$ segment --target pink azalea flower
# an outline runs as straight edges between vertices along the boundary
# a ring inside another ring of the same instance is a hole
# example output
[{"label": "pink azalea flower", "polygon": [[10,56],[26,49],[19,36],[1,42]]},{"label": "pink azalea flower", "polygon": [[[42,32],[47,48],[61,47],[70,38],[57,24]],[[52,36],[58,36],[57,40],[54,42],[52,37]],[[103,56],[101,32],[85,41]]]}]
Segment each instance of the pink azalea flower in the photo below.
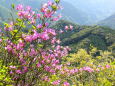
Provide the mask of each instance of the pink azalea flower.
[{"label": "pink azalea flower", "polygon": [[45,66],[44,68],[47,72],[48,70],[49,72],[50,68],[49,66]]},{"label": "pink azalea flower", "polygon": [[41,29],[39,28],[42,28],[42,24],[38,24],[37,27],[37,28]]},{"label": "pink azalea flower", "polygon": [[23,65],[27,64],[26,63],[26,61],[21,57],[19,60],[22,64]]},{"label": "pink azalea flower", "polygon": [[16,70],[17,75],[18,74],[22,74],[21,70]]},{"label": "pink azalea flower", "polygon": [[36,40],[39,36],[39,35],[36,30],[32,31],[35,33],[32,35],[32,40]]},{"label": "pink azalea flower", "polygon": [[45,26],[48,26],[49,24],[50,23],[45,23]]},{"label": "pink azalea flower", "polygon": [[12,51],[12,47],[9,45],[8,45],[4,48],[7,50],[9,51],[7,52],[11,52]]},{"label": "pink azalea flower", "polygon": [[13,71],[11,69],[10,74],[13,74]]},{"label": "pink azalea flower", "polygon": [[8,26],[4,27],[4,30],[7,31],[12,31],[13,29],[13,22],[10,22]]},{"label": "pink azalea flower", "polygon": [[68,82],[64,82],[63,85],[66,86],[70,86],[70,84]]},{"label": "pink azalea flower", "polygon": [[59,33],[63,33],[65,31],[61,30],[60,29]]},{"label": "pink azalea flower", "polygon": [[[32,18],[30,23],[33,24],[37,23],[36,22],[35,19]],[[27,19],[30,19],[30,16],[27,16]]]},{"label": "pink azalea flower", "polygon": [[73,68],[71,71],[70,69],[70,74],[74,74],[75,72],[75,70]]},{"label": "pink azalea flower", "polygon": [[82,72],[83,70],[83,68],[80,68],[79,71]]},{"label": "pink azalea flower", "polygon": [[52,2],[50,1],[48,1],[48,5],[51,6],[52,4]]},{"label": "pink azalea flower", "polygon": [[23,69],[23,73],[26,73],[28,70],[28,68],[24,66]]},{"label": "pink azalea flower", "polygon": [[34,48],[31,48],[30,55],[31,56],[33,56],[37,54],[37,53]]},{"label": "pink azalea flower", "polygon": [[16,47],[17,50],[23,50],[24,43],[23,42],[19,42]]},{"label": "pink azalea flower", "polygon": [[40,18],[41,16],[41,14],[37,14],[37,18]]},{"label": "pink azalea flower", "polygon": [[26,9],[27,11],[31,11],[31,7],[29,6],[27,6]]},{"label": "pink azalea flower", "polygon": [[106,68],[102,67],[100,68],[103,70]]},{"label": "pink azalea flower", "polygon": [[65,30],[68,30],[70,28],[67,26],[65,26]]},{"label": "pink azalea flower", "polygon": [[53,44],[55,44],[56,40],[57,39],[52,39],[51,42]]},{"label": "pink azalea flower", "polygon": [[41,65],[39,62],[37,65],[38,68],[42,66]]},{"label": "pink azalea flower", "polygon": [[61,70],[62,66],[63,65],[58,65],[57,64],[56,69]]},{"label": "pink azalea flower", "polygon": [[70,30],[74,29],[73,28],[72,24],[71,26],[70,24]]},{"label": "pink azalea flower", "polygon": [[23,10],[23,5],[19,4],[16,8],[16,10]]},{"label": "pink azalea flower", "polygon": [[42,7],[44,8],[47,8],[48,6],[48,4],[46,3],[45,4],[44,3]]},{"label": "pink azalea flower", "polygon": [[59,40],[55,41],[59,44],[62,42]]},{"label": "pink azalea flower", "polygon": [[49,82],[51,80],[47,77],[49,76],[46,76],[42,79],[45,81]]},{"label": "pink azalea flower", "polygon": [[58,16],[59,20],[62,16],[60,13]]},{"label": "pink azalea flower", "polygon": [[56,17],[51,20],[53,21],[58,21],[59,19],[60,18]]},{"label": "pink azalea flower", "polygon": [[54,85],[59,85],[60,84],[60,80],[57,80],[51,83]]},{"label": "pink azalea flower", "polygon": [[95,70],[98,72],[101,70],[98,68]]},{"label": "pink azalea flower", "polygon": [[42,32],[40,37],[42,38],[40,39],[47,40],[49,39],[48,33],[44,32],[43,33]]},{"label": "pink azalea flower", "polygon": [[8,66],[12,69],[16,69],[16,66]]},{"label": "pink azalea flower", "polygon": [[30,35],[27,36],[23,39],[27,42],[32,42],[32,36]]},{"label": "pink azalea flower", "polygon": [[78,69],[75,69],[75,73],[79,72],[78,71]]},{"label": "pink azalea flower", "polygon": [[110,65],[106,65],[106,68],[110,68],[111,66]]},{"label": "pink azalea flower", "polygon": [[83,67],[83,70],[87,71],[91,73],[91,72],[95,72],[94,71],[92,68],[88,67]]},{"label": "pink azalea flower", "polygon": [[2,39],[0,39],[0,44],[2,41]]}]

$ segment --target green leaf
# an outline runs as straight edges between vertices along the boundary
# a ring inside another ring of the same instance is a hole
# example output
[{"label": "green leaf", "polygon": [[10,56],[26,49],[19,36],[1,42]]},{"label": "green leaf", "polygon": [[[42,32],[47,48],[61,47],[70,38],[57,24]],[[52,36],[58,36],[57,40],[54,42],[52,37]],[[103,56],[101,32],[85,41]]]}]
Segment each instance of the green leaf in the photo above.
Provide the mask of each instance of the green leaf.
[{"label": "green leaf", "polygon": [[8,26],[8,24],[6,23],[3,24],[6,26]]},{"label": "green leaf", "polygon": [[54,11],[58,10],[57,9],[57,6],[55,5],[53,5],[51,6]]},{"label": "green leaf", "polygon": [[32,27],[33,29],[37,29],[36,28],[33,24]]},{"label": "green leaf", "polygon": [[55,0],[56,3],[59,3],[61,1],[59,0]]},{"label": "green leaf", "polygon": [[14,33],[17,33],[19,31],[17,30],[13,30]]},{"label": "green leaf", "polygon": [[38,44],[38,47],[41,48],[45,45],[42,44]]},{"label": "green leaf", "polygon": [[18,22],[22,22],[22,20],[18,18],[16,19]]},{"label": "green leaf", "polygon": [[14,10],[15,6],[14,3],[13,5],[12,3],[11,6]]}]

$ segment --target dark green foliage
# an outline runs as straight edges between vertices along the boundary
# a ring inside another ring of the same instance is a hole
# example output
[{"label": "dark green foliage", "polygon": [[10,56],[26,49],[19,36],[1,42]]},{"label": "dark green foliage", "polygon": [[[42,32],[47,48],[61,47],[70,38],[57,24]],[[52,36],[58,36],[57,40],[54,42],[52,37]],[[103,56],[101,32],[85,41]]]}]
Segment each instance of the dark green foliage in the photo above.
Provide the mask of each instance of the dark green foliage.
[{"label": "dark green foliage", "polygon": [[105,50],[112,50],[114,51],[115,49],[113,48],[115,48],[113,44],[115,43],[115,30],[110,29],[110,28],[98,26],[80,26],[68,21],[62,20],[61,20],[55,24],[54,27],[55,28],[59,30],[60,29],[64,28],[65,25],[73,25],[74,29],[73,31],[67,31],[69,32],[64,31],[66,32],[60,36],[62,43],[62,45],[69,46],[73,49],[71,50],[74,51],[80,48],[84,48],[88,50],[89,50],[91,45],[98,48],[98,49]]}]

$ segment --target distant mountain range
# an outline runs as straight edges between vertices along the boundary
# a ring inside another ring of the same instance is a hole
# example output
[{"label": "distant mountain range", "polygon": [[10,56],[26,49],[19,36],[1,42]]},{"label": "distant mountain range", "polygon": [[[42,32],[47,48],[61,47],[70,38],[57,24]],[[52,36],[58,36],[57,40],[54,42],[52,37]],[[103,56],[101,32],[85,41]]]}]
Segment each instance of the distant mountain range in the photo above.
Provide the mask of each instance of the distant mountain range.
[{"label": "distant mountain range", "polygon": [[2,6],[0,6],[0,21],[4,21],[8,20],[8,19],[10,16],[10,11],[6,8]]},{"label": "distant mountain range", "polygon": [[84,24],[88,24],[89,23],[88,19],[89,19],[88,15],[83,11],[78,9],[74,6],[71,4],[67,2],[63,2],[65,1],[61,2],[61,4],[63,7],[64,8],[61,12],[62,15],[64,19],[74,22],[75,22],[82,25]]},{"label": "distant mountain range", "polygon": [[90,16],[90,20],[89,18],[90,21],[89,24],[93,24],[105,19],[106,18],[110,16],[115,13],[115,0],[63,0],[69,2],[70,3],[74,6],[80,10],[84,11],[84,12]]},{"label": "distant mountain range", "polygon": [[[62,5],[64,9],[58,12],[61,13],[63,15],[63,19],[70,20],[74,22],[77,22],[79,24],[87,24],[88,22],[89,17],[88,16],[86,13],[78,9],[74,6],[71,4],[67,2],[63,1],[62,3],[61,1],[61,5]],[[44,0],[22,0],[24,1],[20,0],[14,0],[16,1],[10,0],[5,0],[7,1],[1,0],[0,3],[1,7],[5,7],[3,8],[10,10],[9,8],[11,8],[11,5],[12,3],[17,4],[24,4],[26,7],[28,5],[35,9],[37,9],[35,8],[39,9],[42,3],[46,1]],[[3,10],[1,10],[0,14],[1,14]]]},{"label": "distant mountain range", "polygon": [[[107,27],[115,28],[114,20],[115,20],[114,15],[111,14],[114,12],[115,12],[113,9],[115,8],[114,3],[113,3],[111,7],[110,3],[111,1],[115,2],[112,0],[109,1],[105,0],[105,3],[104,0],[93,0],[95,1],[89,0],[77,0],[77,3],[76,0],[62,0],[60,4],[62,5],[64,9],[58,12],[61,13],[63,17],[62,19],[68,20],[76,23],[82,25],[89,25],[96,24],[104,26],[109,26]],[[11,19],[11,12],[12,14],[10,7],[11,9],[11,4],[14,3],[15,5],[20,4],[27,5],[25,6],[29,5],[34,9],[39,9],[41,5],[42,4],[48,0],[0,0],[0,22],[3,22],[9,20],[7,19]],[[109,6],[104,6],[108,3]],[[97,3],[100,6],[98,7],[97,8]],[[113,16],[110,16],[111,15]],[[108,17],[109,16],[111,17]]]},{"label": "distant mountain range", "polygon": [[110,28],[115,29],[115,14],[113,14],[113,15],[99,22],[98,21],[98,25],[103,26],[112,27]]}]

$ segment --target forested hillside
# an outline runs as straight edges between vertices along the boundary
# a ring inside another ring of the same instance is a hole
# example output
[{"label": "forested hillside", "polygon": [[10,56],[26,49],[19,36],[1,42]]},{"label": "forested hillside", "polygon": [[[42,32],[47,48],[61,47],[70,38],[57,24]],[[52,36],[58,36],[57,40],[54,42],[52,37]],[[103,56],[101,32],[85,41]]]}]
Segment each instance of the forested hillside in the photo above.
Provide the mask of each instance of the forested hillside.
[{"label": "forested hillside", "polygon": [[115,42],[115,30],[110,29],[112,28],[97,26],[80,26],[74,23],[63,20],[59,21],[55,26],[54,24],[54,28],[58,29],[62,29],[63,30],[62,28],[64,28],[64,26],[69,25],[73,25],[74,27],[75,28],[71,31],[65,32],[64,34],[60,35],[60,37],[62,40],[62,45],[65,45],[72,46],[70,47],[74,49],[72,50],[76,50],[80,48],[84,48],[88,50],[89,50],[91,45],[98,48],[98,49],[105,50],[109,50],[107,49],[114,50],[115,50],[115,46],[113,46]]}]

